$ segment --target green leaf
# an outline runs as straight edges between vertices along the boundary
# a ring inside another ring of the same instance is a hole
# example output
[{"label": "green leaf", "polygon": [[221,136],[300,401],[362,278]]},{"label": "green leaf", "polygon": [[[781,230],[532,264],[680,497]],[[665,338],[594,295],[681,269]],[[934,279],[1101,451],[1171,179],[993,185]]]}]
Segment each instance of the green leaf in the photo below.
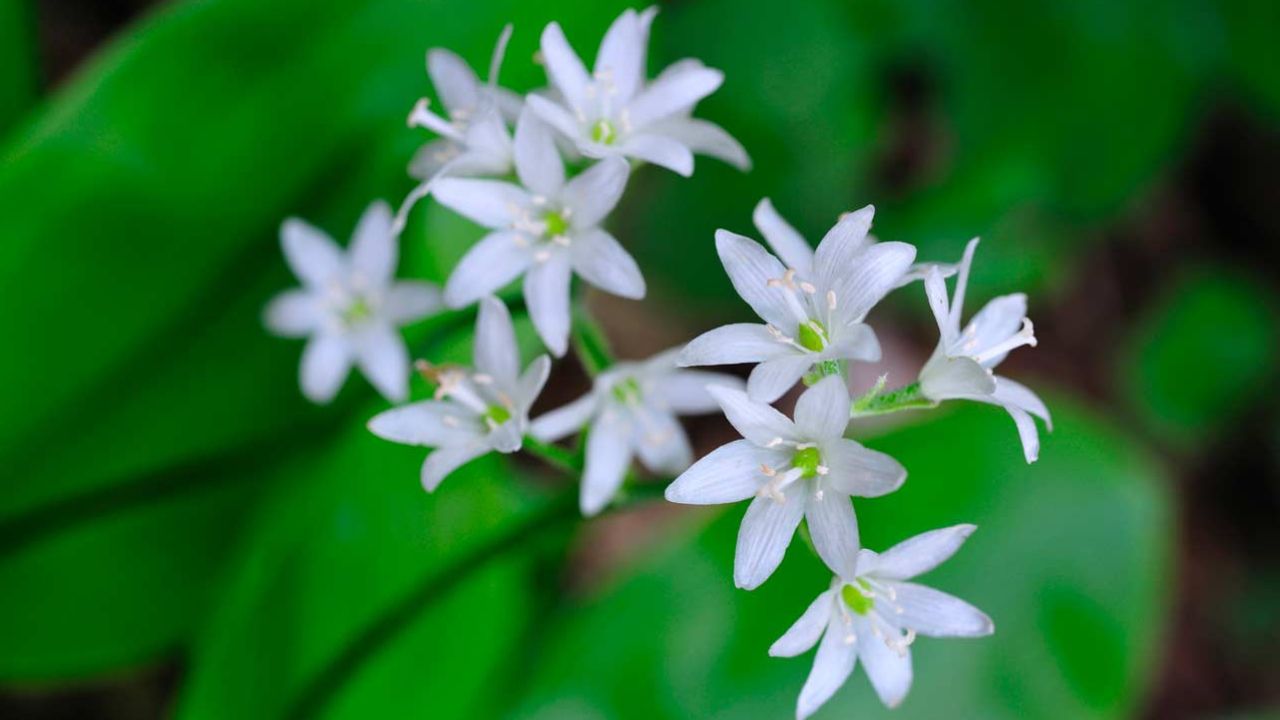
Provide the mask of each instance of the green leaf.
[{"label": "green leaf", "polygon": [[506,460],[490,454],[450,476],[435,494],[425,494],[416,480],[425,449],[396,446],[373,437],[361,427],[328,452],[300,461],[279,493],[263,507],[218,612],[201,637],[180,705],[179,717],[375,717],[396,714],[406,707],[431,707],[433,717],[473,717],[474,709],[489,701],[484,683],[523,631],[530,599],[524,565],[548,528],[576,516],[572,498],[567,495],[550,504],[528,491]]},{"label": "green leaf", "polygon": [[1211,441],[1249,408],[1265,401],[1267,390],[1275,381],[1280,332],[1276,319],[1280,304],[1271,288],[1242,273],[1224,268],[1201,267],[1174,282],[1140,322],[1122,357],[1121,375],[1127,397],[1153,431],[1181,447],[1194,447]]},{"label": "green leaf", "polygon": [[[993,616],[997,630],[993,637],[973,640],[919,639],[913,647],[916,682],[897,714],[906,717],[1128,717],[1143,696],[1155,664],[1160,632],[1170,605],[1171,516],[1160,471],[1113,427],[1065,400],[1050,397],[1057,425],[1036,465],[1025,465],[1012,423],[998,408],[963,406],[927,423],[901,429],[870,443],[902,460],[911,473],[903,489],[887,497],[857,501],[864,544],[876,550],[928,529],[974,521],[980,529],[957,556],[922,581],[970,601]],[[788,717],[813,660],[811,653],[792,659],[768,658],[767,648],[829,583],[830,573],[797,541],[775,576],[756,591],[745,593],[732,588],[732,559],[742,508],[723,511],[691,545],[684,542],[689,533],[669,533],[674,547],[641,567],[635,576],[586,601],[565,607],[542,653],[525,661],[534,676],[517,716],[536,718]],[[817,718],[866,717],[884,713],[860,669]]]}]

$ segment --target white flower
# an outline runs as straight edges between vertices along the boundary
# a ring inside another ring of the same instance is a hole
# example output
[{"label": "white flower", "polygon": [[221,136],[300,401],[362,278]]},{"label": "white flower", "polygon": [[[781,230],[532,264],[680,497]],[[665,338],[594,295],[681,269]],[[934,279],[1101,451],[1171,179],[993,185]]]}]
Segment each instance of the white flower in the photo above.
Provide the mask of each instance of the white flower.
[{"label": "white flower", "polygon": [[650,24],[658,9],[652,7],[640,13],[628,9],[612,24],[599,47],[593,72],[589,74],[576,52],[570,47],[558,23],[548,24],[541,37],[541,52],[556,96],[532,95],[526,100],[531,108],[573,142],[581,153],[589,157],[627,156],[660,165],[686,176],[693,174],[693,152],[715,156],[746,170],[751,163],[741,145],[717,125],[690,117],[695,104],[718,89],[724,74],[695,60],[678,61],[647,85],[645,77]]},{"label": "white flower", "polygon": [[542,389],[550,370],[550,359],[545,355],[538,356],[521,374],[514,330],[505,304],[490,296],[481,301],[474,343],[474,369],[456,368],[433,369],[438,385],[433,400],[414,403],[380,413],[369,421],[368,427],[375,435],[394,442],[437,448],[426,458],[421,471],[421,481],[427,491],[433,491],[448,474],[468,461],[492,451],[511,453],[520,449],[528,422],[528,411]]},{"label": "white flower", "polygon": [[932,400],[967,399],[1001,406],[1010,414],[1015,422],[1028,464],[1038,459],[1039,439],[1032,415],[1039,417],[1052,429],[1050,414],[1043,402],[1028,388],[1007,378],[996,375],[992,371],[1010,351],[1024,345],[1036,345],[1032,322],[1026,316],[1026,296],[1020,293],[994,298],[976,314],[961,332],[960,323],[963,303],[972,257],[979,241],[975,238],[967,245],[957,276],[954,297],[948,302],[945,285],[940,272],[931,272],[925,282],[926,293],[942,337],[934,353],[921,371],[919,379],[922,394]]},{"label": "white flower", "polygon": [[829,589],[819,595],[802,615],[768,650],[772,657],[794,657],[819,644],[813,667],[797,701],[797,719],[804,720],[826,702],[847,680],[859,658],[878,696],[887,707],[896,707],[907,694],[913,677],[909,647],[917,634],[932,637],[976,637],[990,635],[995,629],[989,617],[964,601],[925,586],[906,581],[935,567],[954,554],[976,527],[961,525],[920,534],[899,544],[879,555],[866,549],[859,552],[857,574],[834,578]]},{"label": "white flower", "polygon": [[688,439],[675,416],[713,412],[719,407],[707,389],[710,384],[737,389],[743,384],[737,377],[717,373],[678,370],[675,365],[676,351],[668,351],[642,362],[617,363],[596,378],[591,392],[575,401],[535,419],[531,426],[531,435],[543,441],[558,440],[590,424],[580,499],[583,515],[595,515],[608,504],[622,484],[628,467],[634,455],[652,472],[673,475],[688,468],[693,458]]},{"label": "white flower", "polygon": [[281,238],[285,259],[304,287],[280,293],[265,308],[264,322],[272,332],[285,337],[311,337],[302,355],[300,383],[303,394],[315,403],[326,403],[334,397],[354,363],[384,397],[393,401],[404,400],[408,391],[409,357],[398,327],[432,314],[441,307],[439,289],[425,282],[393,281],[399,251],[389,207],[381,201],[373,203],[361,217],[346,254],[326,234],[298,219],[288,219],[282,225]]},{"label": "white flower", "polygon": [[453,175],[507,175],[512,168],[512,140],[507,124],[515,122],[523,105],[520,96],[496,85],[497,75],[511,30],[510,24],[504,30],[494,50],[488,83],[484,85],[464,60],[449,50],[434,47],[427,52],[427,71],[447,114],[445,118],[430,111],[428,99],[419,99],[408,119],[409,127],[423,127],[440,134],[440,138],[424,145],[415,155],[410,164],[410,175],[425,182],[447,165]]},{"label": "white flower", "polygon": [[666,489],[667,500],[687,504],[723,504],[752,498],[738,535],[734,574],[737,587],[753,590],[777,568],[802,517],[807,520],[814,547],[835,574],[853,577],[859,545],[857,523],[849,496],[873,497],[893,492],[905,481],[906,471],[896,460],[843,437],[849,418],[850,398],[842,377],[828,376],[803,393],[796,404],[794,423],[769,405],[754,401],[737,389],[709,387],[732,425],[746,438],[722,446],[694,464]]},{"label": "white flower", "polygon": [[635,300],[645,295],[645,282],[634,260],[615,238],[598,226],[620,199],[630,171],[627,162],[619,157],[605,158],[566,182],[564,165],[555,147],[549,127],[525,109],[517,124],[514,147],[516,172],[523,186],[495,180],[444,178],[438,181],[433,192],[438,202],[493,231],[467,252],[454,270],[445,287],[445,300],[451,307],[464,307],[524,274],[524,296],[536,329],[549,349],[558,357],[566,352],[570,325],[569,290],[571,271],[603,290]]},{"label": "white flower", "polygon": [[753,399],[770,403],[780,397],[815,365],[846,359],[878,361],[881,351],[873,330],[862,322],[871,308],[896,286],[915,258],[915,248],[902,242],[866,243],[866,238],[875,210],[870,206],[846,215],[828,232],[815,251],[764,202],[757,209],[755,222],[786,266],[753,240],[724,230],[716,231],[716,248],[737,292],[766,324],[736,323],[712,330],[691,341],[680,357],[680,365],[696,366],[759,362],[749,377],[748,392]]}]

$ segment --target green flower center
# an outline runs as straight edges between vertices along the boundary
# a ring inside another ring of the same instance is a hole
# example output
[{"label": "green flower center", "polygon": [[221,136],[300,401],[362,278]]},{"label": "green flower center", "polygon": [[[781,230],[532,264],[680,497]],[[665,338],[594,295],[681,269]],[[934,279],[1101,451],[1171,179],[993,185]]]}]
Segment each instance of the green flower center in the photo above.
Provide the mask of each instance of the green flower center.
[{"label": "green flower center", "polygon": [[543,218],[546,227],[545,234],[549,237],[554,237],[563,235],[569,230],[569,223],[561,213],[557,211],[550,211],[545,214]]},{"label": "green flower center", "polygon": [[870,587],[862,580],[858,578],[857,582],[867,593],[851,584],[844,585],[841,590],[841,597],[845,604],[855,613],[859,615],[865,615],[874,608],[874,600],[870,595]]},{"label": "green flower center", "polygon": [[615,384],[611,389],[613,397],[620,403],[630,405],[634,405],[639,404],[641,397],[641,392],[639,384],[635,378],[628,377]]},{"label": "green flower center", "polygon": [[607,145],[611,145],[617,138],[617,133],[613,124],[609,120],[601,119],[592,125],[590,135],[593,141]]},{"label": "green flower center", "polygon": [[368,318],[372,315],[372,309],[368,302],[363,298],[357,298],[342,312],[342,320],[347,325],[354,325]]},{"label": "green flower center", "polygon": [[491,421],[496,426],[500,426],[512,418],[511,414],[509,410],[500,405],[490,405],[487,409],[483,416],[487,421]]},{"label": "green flower center", "polygon": [[821,464],[821,457],[817,448],[813,447],[809,447],[797,451],[792,458],[792,466],[800,470],[803,478],[810,478],[815,477],[818,473],[818,469]]},{"label": "green flower center", "polygon": [[799,344],[806,349],[813,352],[820,352],[825,349],[828,341],[828,336],[826,330],[822,324],[815,320],[809,320],[799,326],[797,335]]}]

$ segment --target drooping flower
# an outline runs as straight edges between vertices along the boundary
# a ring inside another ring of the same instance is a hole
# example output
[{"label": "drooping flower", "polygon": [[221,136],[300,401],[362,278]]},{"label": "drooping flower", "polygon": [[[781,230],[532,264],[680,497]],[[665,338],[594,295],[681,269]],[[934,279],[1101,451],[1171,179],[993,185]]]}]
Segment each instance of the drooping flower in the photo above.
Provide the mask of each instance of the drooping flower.
[{"label": "drooping flower", "polygon": [[716,449],[679,476],[666,491],[668,501],[687,504],[723,504],[753,498],[739,530],[734,571],[735,585],[750,590],[760,585],[778,566],[801,519],[807,520],[810,535],[820,557],[838,575],[852,577],[856,569],[856,553],[859,547],[857,522],[849,496],[874,497],[893,492],[903,484],[907,472],[896,460],[843,437],[849,419],[850,397],[842,377],[829,376],[804,392],[796,404],[794,422],[767,404],[752,400],[740,390],[717,387],[707,389],[720,404],[730,422],[744,438]]},{"label": "drooping flower", "polygon": [[645,361],[618,363],[596,377],[591,393],[532,421],[531,434],[542,441],[555,441],[590,425],[579,504],[584,515],[595,515],[610,502],[620,487],[633,457],[638,457],[645,467],[654,473],[675,474],[688,468],[693,458],[688,439],[676,416],[714,412],[719,406],[706,388],[711,385],[740,389],[742,380],[726,374],[676,369],[675,361],[676,351],[667,351]]},{"label": "drooping flower", "polygon": [[583,155],[597,158],[620,155],[658,164],[686,176],[693,174],[694,152],[715,156],[746,170],[751,162],[739,143],[717,125],[690,117],[695,105],[722,85],[724,74],[690,58],[673,64],[650,83],[645,83],[649,30],[657,9],[652,7],[640,13],[627,9],[610,27],[601,44],[591,74],[568,43],[560,26],[553,22],[546,27],[541,38],[541,51],[555,95],[529,95],[528,105],[572,142]]},{"label": "drooping flower", "polygon": [[901,242],[866,243],[866,237],[875,210],[870,206],[843,216],[814,251],[775,214],[757,213],[757,221],[782,262],[751,239],[721,229],[716,232],[716,249],[736,291],[766,324],[737,323],[710,330],[689,343],[679,359],[682,366],[759,363],[750,374],[747,391],[753,399],[769,403],[777,399],[814,367],[847,359],[875,362],[880,359],[880,346],[872,329],[863,322],[869,310],[897,285],[915,258],[915,248]]},{"label": "drooping flower", "polygon": [[265,307],[264,322],[273,333],[286,337],[309,337],[301,362],[300,385],[304,396],[316,403],[327,403],[336,394],[354,364],[387,400],[402,401],[408,395],[409,355],[398,328],[436,312],[441,307],[440,290],[427,282],[394,280],[399,245],[392,227],[392,214],[386,202],[373,202],[360,219],[346,253],[322,231],[298,219],[285,220],[280,231],[286,261],[303,286],[279,294]]},{"label": "drooping flower", "polygon": [[917,635],[936,637],[977,637],[989,635],[995,630],[992,621],[984,613],[960,599],[908,580],[937,566],[954,554],[976,527],[961,525],[927,532],[904,541],[881,554],[863,549],[857,557],[857,574],[834,577],[829,589],[819,595],[802,615],[768,650],[771,657],[794,657],[818,645],[813,667],[797,701],[797,719],[804,720],[819,708],[844,684],[859,659],[880,700],[891,709],[901,703],[913,682],[910,646]]},{"label": "drooping flower", "polygon": [[1027,303],[1025,294],[1011,294],[993,299],[976,314],[962,332],[960,325],[967,282],[973,255],[978,243],[975,237],[967,246],[957,274],[954,296],[948,301],[945,284],[940,272],[931,272],[924,282],[927,296],[940,331],[941,339],[931,358],[922,369],[919,378],[921,393],[932,400],[965,399],[997,405],[1009,412],[1016,425],[1028,464],[1038,459],[1039,437],[1032,415],[1042,419],[1051,431],[1051,418],[1043,402],[1028,388],[1007,378],[994,374],[993,370],[1012,350],[1022,346],[1036,344],[1032,323],[1026,316]]},{"label": "drooping flower", "polygon": [[474,343],[474,369],[456,367],[434,368],[430,371],[437,383],[434,399],[410,404],[380,413],[369,421],[368,428],[377,436],[398,443],[436,448],[426,458],[421,471],[421,482],[428,492],[433,491],[447,475],[471,460],[492,451],[511,453],[520,450],[528,423],[529,409],[539,394],[549,374],[551,360],[545,355],[538,356],[521,374],[515,335],[509,313],[500,300],[489,296],[480,303]]},{"label": "drooping flower", "polygon": [[443,117],[431,111],[429,101],[425,98],[418,101],[408,119],[409,126],[427,128],[441,136],[418,150],[410,164],[409,173],[416,178],[425,182],[447,165],[452,175],[505,175],[510,173],[512,165],[512,140],[508,125],[515,122],[524,104],[519,95],[496,85],[497,76],[511,31],[509,24],[503,31],[495,48],[490,67],[488,82],[483,84],[472,69],[456,54],[446,49],[434,48],[428,51],[426,61],[427,71],[447,115]]},{"label": "drooping flower", "polygon": [[525,109],[517,124],[514,148],[516,171],[522,186],[502,181],[446,177],[436,182],[433,193],[439,203],[492,230],[463,257],[446,283],[445,300],[451,307],[463,307],[524,275],[524,296],[536,329],[549,349],[558,357],[566,352],[570,325],[569,286],[572,271],[600,289],[635,300],[645,295],[645,282],[632,256],[600,224],[622,195],[630,171],[626,161],[617,157],[603,159],[568,181],[549,127]]}]

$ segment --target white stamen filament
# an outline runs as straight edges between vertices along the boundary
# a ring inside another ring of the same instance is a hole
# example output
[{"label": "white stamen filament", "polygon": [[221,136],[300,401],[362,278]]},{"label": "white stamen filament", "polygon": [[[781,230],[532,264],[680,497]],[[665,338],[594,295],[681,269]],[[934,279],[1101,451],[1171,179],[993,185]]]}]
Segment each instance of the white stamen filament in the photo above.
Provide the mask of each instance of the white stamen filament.
[{"label": "white stamen filament", "polygon": [[981,363],[1025,345],[1034,347],[1037,343],[1032,322],[1029,318],[1023,318],[1023,322],[1019,331],[1004,341],[987,348],[972,358],[976,362]]},{"label": "white stamen filament", "polygon": [[428,129],[440,135],[460,143],[464,142],[465,136],[459,127],[429,110],[429,101],[425,97],[416,103],[407,119],[408,127],[420,127]]}]

